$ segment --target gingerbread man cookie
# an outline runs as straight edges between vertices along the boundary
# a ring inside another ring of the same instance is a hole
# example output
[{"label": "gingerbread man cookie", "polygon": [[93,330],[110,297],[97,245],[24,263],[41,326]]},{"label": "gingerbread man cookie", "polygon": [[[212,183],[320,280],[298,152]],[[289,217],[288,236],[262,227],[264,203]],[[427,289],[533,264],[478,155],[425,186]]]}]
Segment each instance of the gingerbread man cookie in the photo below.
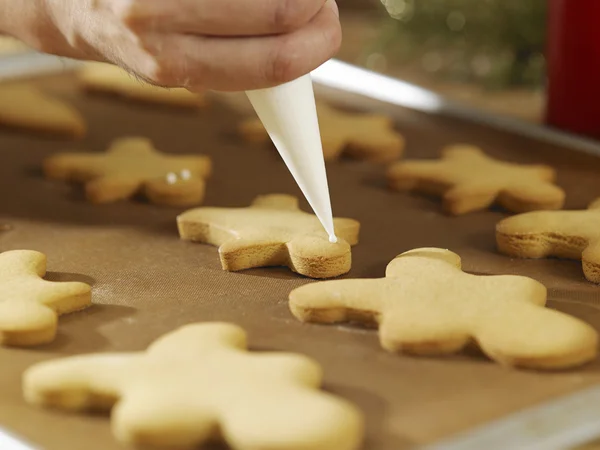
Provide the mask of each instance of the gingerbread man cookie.
[{"label": "gingerbread man cookie", "polygon": [[[317,105],[324,157],[326,161],[336,160],[343,154],[356,158],[374,162],[388,162],[398,159],[402,154],[405,144],[405,140],[399,133],[395,131],[393,122],[389,117],[376,114],[352,114],[335,109],[319,101]],[[270,141],[269,136],[258,117],[244,121],[240,126],[239,132],[247,141],[265,143]]]},{"label": "gingerbread man cookie", "polygon": [[0,35],[0,55],[5,56],[28,52],[32,50],[29,47],[21,41],[13,37],[4,35]]},{"label": "gingerbread man cookie", "polygon": [[217,437],[236,450],[256,449],[299,450],[356,450],[363,440],[363,416],[354,406],[329,394],[318,391],[322,378],[321,368],[309,358],[290,353],[268,353],[254,354],[247,351],[245,331],[235,325],[224,323],[206,323],[185,326],[158,339],[144,353],[103,354],[79,356],[41,363],[27,370],[23,378],[24,395],[29,403],[74,411],[93,409],[112,409],[111,419],[114,436],[123,443],[170,448],[193,448]]},{"label": "gingerbread man cookie", "polygon": [[205,178],[209,177],[211,172],[211,161],[207,156],[169,155],[158,152],[149,139],[132,137],[115,140],[106,153],[61,153],[48,158],[44,163],[44,172],[48,178],[63,180],[71,180],[85,184],[86,198],[93,203],[107,203],[130,198],[141,192],[152,202],[159,205],[178,206],[188,206],[200,204],[204,198],[205,188]]},{"label": "gingerbread man cookie", "polygon": [[112,94],[138,101],[176,107],[191,108],[198,108],[205,105],[206,101],[203,95],[193,93],[186,89],[180,88],[165,88],[152,85],[136,78],[120,67],[111,64],[101,63],[87,63],[79,72],[79,80],[85,89],[92,92]]},{"label": "gingerbread man cookie", "polygon": [[518,276],[478,276],[462,273],[460,257],[449,250],[423,248],[402,254],[388,265],[385,278],[362,280],[338,280],[314,283],[296,289],[290,295],[290,309],[299,320],[307,322],[333,323],[354,321],[378,325],[381,344],[387,350],[419,355],[443,355],[458,352],[473,340],[492,359],[504,365],[540,369],[556,369],[577,366],[596,358],[598,335],[593,328],[580,320],[563,313],[545,308],[546,288],[534,279]]},{"label": "gingerbread man cookie", "polygon": [[0,343],[11,346],[31,346],[51,342],[55,337],[57,329],[57,316],[84,309],[91,304],[91,289],[89,285],[79,282],[50,282],[42,278],[46,272],[46,256],[40,252],[25,250],[16,250],[0,253]]},{"label": "gingerbread man cookie", "polygon": [[182,239],[220,246],[219,251],[222,266],[224,270],[237,271],[255,267],[286,266],[295,272],[311,278],[328,278],[338,276],[348,272],[351,266],[351,245],[357,244],[360,225],[356,220],[341,218],[333,219],[338,241],[334,244],[330,243],[326,234],[316,216],[299,210],[297,197],[276,194],[257,197],[249,208],[197,208],[181,214],[177,219],[180,235]]},{"label": "gingerbread man cookie", "polygon": [[83,118],[76,109],[61,100],[47,95],[34,86],[23,84],[2,84],[0,88],[0,124],[7,127],[38,132],[58,135],[73,138],[80,138],[86,134],[87,126]]},{"label": "gingerbread man cookie", "polygon": [[431,161],[412,161],[397,163],[390,168],[387,175],[390,188],[401,191],[416,191],[443,196],[443,208],[448,214],[459,215],[487,208],[496,202],[508,210],[516,213],[534,210],[561,209],[565,198],[563,190],[553,184],[556,172],[550,167],[542,165],[523,165],[499,161],[486,156],[479,148],[466,145],[455,145],[444,149],[441,160]]},{"label": "gingerbread man cookie", "polygon": [[600,284],[600,198],[590,205],[589,210],[573,211],[543,211],[527,213],[511,217],[500,222],[496,228],[496,236],[498,248],[502,253],[512,256],[524,258],[543,258],[551,256],[572,259],[582,260],[584,274],[589,281]]}]

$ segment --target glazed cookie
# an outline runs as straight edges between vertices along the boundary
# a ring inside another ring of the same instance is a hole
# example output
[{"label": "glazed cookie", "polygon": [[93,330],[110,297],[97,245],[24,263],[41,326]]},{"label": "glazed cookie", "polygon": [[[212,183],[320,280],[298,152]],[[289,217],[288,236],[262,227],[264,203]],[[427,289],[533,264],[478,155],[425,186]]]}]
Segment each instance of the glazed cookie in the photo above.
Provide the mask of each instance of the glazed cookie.
[{"label": "glazed cookie", "polygon": [[149,139],[132,137],[115,140],[106,153],[61,153],[50,157],[44,163],[44,172],[49,179],[71,180],[85,184],[86,198],[93,203],[107,203],[130,198],[141,192],[152,202],[159,205],[178,206],[188,206],[200,204],[203,200],[205,191],[205,180],[211,174],[211,162],[208,156],[162,154],[157,151]]},{"label": "glazed cookie", "polygon": [[573,211],[543,211],[527,213],[511,217],[500,222],[496,228],[496,237],[499,251],[507,255],[524,258],[543,258],[552,256],[563,258],[582,260],[584,274],[589,281],[600,284],[600,198],[590,205],[589,210]]},{"label": "glazed cookie", "polygon": [[165,88],[152,85],[136,78],[120,67],[105,63],[87,63],[78,73],[80,82],[87,91],[101,93],[112,94],[137,101],[186,108],[199,108],[206,104],[204,96],[200,94],[195,94],[186,89],[180,88]]},{"label": "glazed cookie", "polygon": [[83,118],[75,108],[60,100],[50,96],[33,86],[25,84],[14,84],[0,84],[0,124],[6,127],[51,134],[73,138],[80,138],[86,134],[87,126]]},{"label": "glazed cookie", "polygon": [[[393,122],[389,117],[377,114],[352,114],[335,109],[319,101],[317,105],[324,157],[326,161],[337,159],[343,154],[356,158],[374,162],[388,162],[398,159],[402,154],[405,144],[405,140],[394,128]],[[238,132],[247,140],[251,142],[265,143],[270,142],[269,136],[258,117],[243,121]]]},{"label": "glazed cookie", "polygon": [[540,165],[523,165],[499,161],[486,156],[479,148],[466,145],[455,145],[444,149],[441,160],[429,161],[410,161],[397,163],[390,168],[387,175],[390,188],[399,191],[417,191],[435,195],[442,195],[445,212],[452,215],[459,215],[487,208],[496,202],[508,210],[516,213],[537,210],[559,209],[563,207],[565,196],[564,191],[554,184],[555,172],[551,167]]},{"label": "glazed cookie", "polygon": [[84,309],[91,304],[91,289],[88,284],[77,282],[53,282],[47,281],[42,278],[46,273],[46,256],[40,252],[25,250],[17,250],[0,253],[0,343],[4,345],[25,347],[47,343],[54,340],[57,330],[57,316]]},{"label": "glazed cookie", "polygon": [[557,369],[577,366],[594,359],[596,355],[598,338],[596,331],[589,325],[569,315],[544,307],[546,300],[546,288],[534,279],[518,276],[476,276],[462,272],[460,257],[449,250],[423,248],[402,254],[388,265],[385,279],[339,280],[314,283],[295,289],[290,295],[290,309],[300,321],[324,323],[357,322],[378,326],[381,345],[389,351],[420,355],[444,355],[458,352],[473,341],[492,359],[504,365],[537,369]]},{"label": "glazed cookie", "polygon": [[363,440],[363,416],[355,407],[343,400],[317,390],[322,383],[322,371],[317,363],[304,356],[287,353],[249,353],[247,348],[245,331],[235,325],[224,323],[206,323],[185,326],[158,339],[144,353],[102,354],[78,356],[41,363],[27,370],[23,378],[24,396],[29,403],[72,411],[92,409],[112,409],[111,419],[114,436],[122,443],[170,448],[193,448],[217,437],[236,450],[256,449],[299,450],[356,450]]},{"label": "glazed cookie", "polygon": [[223,270],[236,271],[257,267],[278,266],[287,266],[293,271],[310,278],[330,278],[349,272],[351,265],[351,245],[358,244],[359,223],[353,219],[339,218],[334,219],[335,230],[339,240],[334,244],[329,242],[328,237],[316,216],[299,210],[297,197],[276,194],[257,197],[249,208],[199,208],[188,211],[180,215],[177,220],[180,235],[182,239],[220,246],[219,253]]}]

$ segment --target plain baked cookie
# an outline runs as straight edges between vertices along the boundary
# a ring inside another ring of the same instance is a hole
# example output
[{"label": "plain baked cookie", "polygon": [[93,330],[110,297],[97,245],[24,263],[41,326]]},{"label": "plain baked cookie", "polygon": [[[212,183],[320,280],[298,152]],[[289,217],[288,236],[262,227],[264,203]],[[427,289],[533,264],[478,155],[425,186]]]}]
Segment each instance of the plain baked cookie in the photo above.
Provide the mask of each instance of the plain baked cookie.
[{"label": "plain baked cookie", "polygon": [[27,84],[21,84],[8,83],[0,85],[0,125],[12,128],[73,138],[81,138],[86,134],[87,124],[78,111],[67,103],[46,94],[34,86]]},{"label": "plain baked cookie", "polygon": [[444,355],[458,352],[474,340],[486,355],[503,365],[537,369],[558,369],[578,366],[596,358],[598,335],[594,328],[572,316],[544,307],[546,300],[546,288],[534,279],[518,276],[476,276],[462,272],[460,257],[449,250],[423,248],[404,253],[387,265],[386,278],[339,280],[313,283],[291,291],[289,303],[292,312],[300,321],[323,323],[357,322],[378,326],[381,345],[389,351],[420,355]]},{"label": "plain baked cookie", "polygon": [[136,78],[120,67],[111,64],[94,62],[85,64],[78,72],[78,78],[84,89],[90,92],[113,94],[124,98],[147,103],[151,103],[175,107],[196,109],[206,105],[206,101],[203,95],[193,93],[186,89],[180,88],[167,88],[151,85]]},{"label": "plain baked cookie", "polygon": [[251,353],[247,351],[246,334],[240,327],[225,323],[205,323],[185,326],[158,339],[143,353],[120,353],[78,356],[38,364],[27,370],[23,377],[24,396],[29,403],[73,411],[96,409],[112,410],[111,418],[113,433],[123,443],[169,448],[192,448],[218,437],[235,450],[261,449],[284,450],[357,450],[363,439],[363,418],[361,413],[348,402],[318,390],[322,380],[322,370],[316,362],[304,356],[287,353]]},{"label": "plain baked cookie", "polygon": [[0,35],[0,55],[3,56],[12,55],[32,51],[26,44],[19,40],[10,36]]},{"label": "plain baked cookie", "polygon": [[250,207],[238,208],[214,208],[204,207],[191,210],[180,215],[177,219],[181,239],[220,246],[219,253],[223,270],[236,271],[258,267],[285,266],[302,275],[313,278],[331,278],[348,272],[351,267],[351,245],[357,245],[360,225],[357,221],[345,218],[334,218],[335,231],[339,239],[335,244],[330,243],[327,235],[316,216],[302,211],[298,208],[298,198],[287,195],[274,194],[257,197]]},{"label": "plain baked cookie", "polygon": [[57,316],[80,310],[91,305],[91,289],[89,285],[79,282],[51,282],[42,278],[46,273],[46,256],[39,252],[27,250],[14,250],[0,253],[0,343],[4,345],[25,347],[47,343],[53,341],[56,335],[57,327]]},{"label": "plain baked cookie", "polygon": [[44,160],[44,173],[48,178],[73,181],[85,184],[85,191],[88,201],[98,204],[107,203],[130,198],[140,192],[154,204],[185,207],[200,204],[204,199],[206,179],[210,176],[212,169],[210,157],[199,155],[185,155],[165,154],[156,150],[149,139],[139,137],[119,138],[113,142],[106,153],[77,152],[59,153]]},{"label": "plain baked cookie", "polygon": [[[389,162],[398,159],[403,153],[405,141],[402,135],[395,131],[393,120],[385,115],[348,113],[334,108],[322,102],[318,102],[317,106],[324,158],[327,161],[335,160],[344,155],[372,162]],[[270,142],[269,136],[259,118],[252,118],[242,122],[239,128],[240,134],[247,140],[251,142],[265,143]]]},{"label": "plain baked cookie", "polygon": [[507,255],[523,258],[543,258],[552,256],[571,259],[582,260],[584,274],[589,281],[600,284],[600,198],[590,205],[589,210],[573,211],[544,211],[527,213],[511,217],[498,223],[496,230],[496,238],[499,251]]},{"label": "plain baked cookie", "polygon": [[466,145],[455,145],[443,149],[441,160],[406,161],[392,165],[387,174],[388,184],[391,189],[401,191],[415,191],[442,196],[444,211],[452,215],[459,215],[487,208],[496,202],[509,211],[518,213],[534,210],[561,209],[564,203],[565,195],[562,189],[553,184],[556,172],[551,167],[543,165],[522,165],[495,160],[485,154],[477,147]]}]

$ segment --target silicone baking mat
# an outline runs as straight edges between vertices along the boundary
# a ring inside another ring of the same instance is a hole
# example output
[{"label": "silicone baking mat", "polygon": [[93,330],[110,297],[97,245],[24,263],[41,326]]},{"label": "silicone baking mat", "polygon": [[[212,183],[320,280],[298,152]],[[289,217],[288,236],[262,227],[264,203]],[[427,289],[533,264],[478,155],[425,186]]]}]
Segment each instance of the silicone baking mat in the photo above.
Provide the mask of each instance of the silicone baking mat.
[{"label": "silicone baking mat", "polygon": [[[30,364],[57,357],[90,352],[141,350],[161,335],[189,322],[215,320],[236,322],[247,330],[251,347],[256,350],[285,350],[307,354],[321,363],[326,373],[325,388],[356,403],[367,414],[367,450],[400,450],[435,441],[505,415],[583,388],[600,380],[597,362],[580,370],[548,374],[504,369],[474,353],[445,358],[414,358],[390,354],[379,347],[376,331],[349,327],[302,325],[290,315],[286,301],[289,291],[310,281],[281,268],[228,273],[221,270],[216,248],[179,241],[174,217],[182,210],[152,206],[139,200],[95,207],[84,201],[79,188],[43,179],[39,167],[44,158],[60,150],[83,149],[102,152],[115,137],[148,136],[162,152],[208,154],[214,159],[214,176],[209,182],[205,205],[246,206],[256,195],[277,192],[301,195],[277,154],[271,147],[244,144],[234,133],[241,113],[216,97],[208,108],[192,113],[126,102],[110,97],[84,95],[69,75],[35,81],[44,88],[73,102],[84,114],[90,126],[88,137],[78,143],[0,130],[0,222],[11,227],[0,234],[0,250],[33,249],[47,253],[51,280],[83,280],[93,285],[93,308],[60,319],[60,334],[54,343],[34,349],[0,349],[0,426],[38,447],[53,450],[77,449],[108,450],[124,448],[113,441],[106,415],[70,415],[33,408],[23,402],[20,390],[20,375]],[[387,263],[399,253],[421,246],[446,247],[460,254],[466,271],[482,274],[518,274],[530,276],[548,285],[551,306],[583,318],[600,329],[600,288],[585,281],[579,262],[513,260],[495,253],[494,226],[505,215],[500,209],[454,218],[443,216],[437,199],[389,192],[384,188],[382,166],[349,160],[328,164],[331,193],[335,215],[356,218],[362,223],[360,244],[354,248],[351,277],[382,277]],[[395,108],[398,129],[408,138],[406,157],[434,157],[444,145],[465,142],[481,146],[492,156],[525,163],[542,162],[553,164],[559,171],[559,183],[568,191],[568,208],[583,208],[600,193],[600,158],[537,142],[489,128]]]}]

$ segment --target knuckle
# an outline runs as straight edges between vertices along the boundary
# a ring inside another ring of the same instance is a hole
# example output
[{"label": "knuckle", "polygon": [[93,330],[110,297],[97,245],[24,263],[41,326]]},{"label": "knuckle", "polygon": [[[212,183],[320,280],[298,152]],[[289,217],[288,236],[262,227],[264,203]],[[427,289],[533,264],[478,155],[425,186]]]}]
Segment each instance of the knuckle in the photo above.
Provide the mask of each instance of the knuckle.
[{"label": "knuckle", "polygon": [[178,86],[178,82],[181,77],[176,68],[167,61],[154,58],[152,61],[147,64],[143,74],[144,79],[151,84],[162,87],[174,87]]},{"label": "knuckle", "polygon": [[118,20],[129,28],[133,29],[138,28],[144,24],[146,17],[142,14],[145,8],[142,8],[138,0],[118,0],[112,4],[112,12]]},{"label": "knuckle", "polygon": [[330,27],[325,34],[325,39],[328,44],[331,51],[332,55],[336,53],[340,50],[342,43],[342,29],[340,24],[337,21],[334,26]]},{"label": "knuckle", "polygon": [[306,9],[304,1],[292,0],[275,0],[275,5],[273,9],[272,24],[273,29],[279,32],[288,32],[297,29],[303,25],[308,19],[305,12]]},{"label": "knuckle", "polygon": [[172,39],[164,37],[160,37],[160,43],[152,45],[153,49],[146,52],[147,56],[144,66],[143,74],[151,84],[164,87],[182,87],[186,88],[202,84],[204,77],[207,72],[207,67],[203,60],[192,57],[180,48],[186,46],[181,40],[186,38]]},{"label": "knuckle", "polygon": [[301,75],[299,72],[298,54],[289,45],[281,44],[274,49],[267,65],[266,72],[266,78],[268,82],[278,84],[285,83],[294,79]]}]

